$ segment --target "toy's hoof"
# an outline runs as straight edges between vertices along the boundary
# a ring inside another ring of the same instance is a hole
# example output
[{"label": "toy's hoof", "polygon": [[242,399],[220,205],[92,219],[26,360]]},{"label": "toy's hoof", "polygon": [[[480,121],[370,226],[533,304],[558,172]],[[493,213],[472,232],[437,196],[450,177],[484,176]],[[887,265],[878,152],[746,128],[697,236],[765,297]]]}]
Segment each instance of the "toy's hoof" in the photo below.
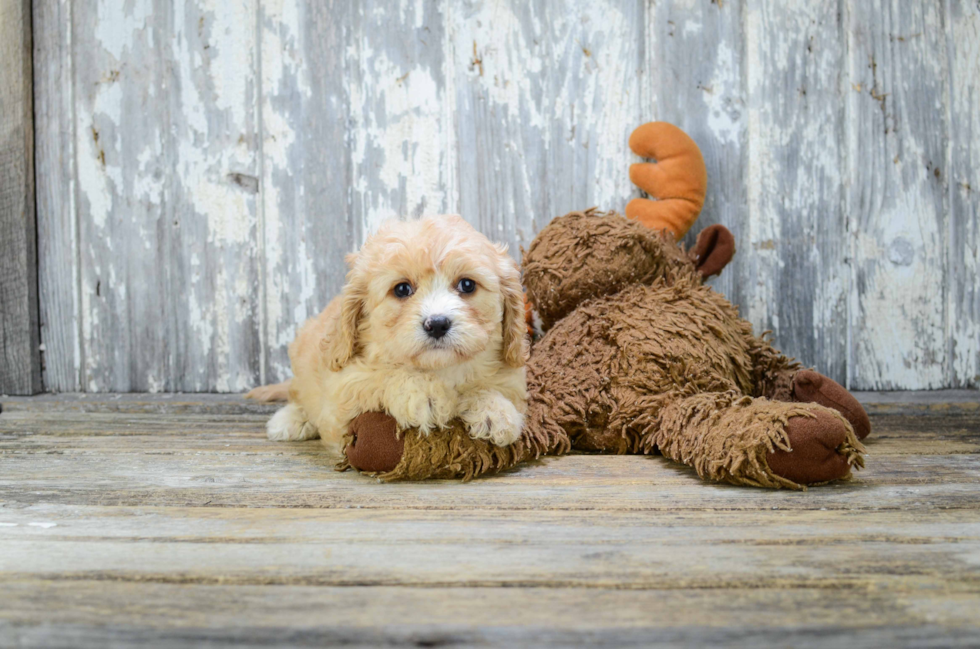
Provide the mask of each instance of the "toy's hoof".
[{"label": "toy's hoof", "polygon": [[397,436],[397,425],[394,418],[384,413],[369,412],[359,416],[351,422],[349,430],[353,438],[345,450],[349,464],[359,471],[374,472],[388,472],[393,470],[401,460],[404,450],[404,439]]},{"label": "toy's hoof", "polygon": [[793,395],[795,401],[815,403],[838,411],[851,424],[858,439],[863,440],[871,432],[871,424],[868,416],[864,409],[849,391],[833,380],[817,372],[810,370],[801,370],[793,377]]},{"label": "toy's hoof", "polygon": [[813,418],[799,416],[790,418],[786,426],[786,430],[792,451],[777,450],[769,453],[767,459],[770,470],[777,475],[802,485],[832,481],[847,476],[851,469],[846,456],[836,450],[847,440],[847,431],[841,420],[830,413],[815,410]]}]

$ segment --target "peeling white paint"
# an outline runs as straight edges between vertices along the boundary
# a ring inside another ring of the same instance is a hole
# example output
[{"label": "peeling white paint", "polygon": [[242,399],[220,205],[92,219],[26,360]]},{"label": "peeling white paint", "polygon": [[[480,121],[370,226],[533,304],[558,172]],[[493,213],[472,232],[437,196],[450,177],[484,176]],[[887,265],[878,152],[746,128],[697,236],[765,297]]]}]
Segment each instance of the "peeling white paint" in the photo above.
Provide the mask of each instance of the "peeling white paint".
[{"label": "peeling white paint", "polygon": [[213,100],[213,108],[230,113],[232,124],[243,127],[250,116],[250,105],[241,99],[251,96],[247,85],[255,80],[254,73],[243,73],[243,64],[249,64],[254,56],[255,38],[255,4],[253,0],[235,0],[231,2],[215,0],[199,0],[200,11],[206,15],[206,24],[210,32],[208,55],[210,62],[210,79],[214,83],[215,93]]},{"label": "peeling white paint", "polygon": [[737,144],[742,131],[741,107],[733,103],[732,97],[738,97],[740,78],[737,58],[738,54],[730,44],[720,41],[716,54],[714,72],[703,93],[705,103],[708,107],[707,125],[718,141]]},{"label": "peeling white paint", "polygon": [[525,128],[545,129],[550,123],[535,95],[538,90],[531,85],[546,68],[554,71],[555,61],[548,61],[542,55],[547,46],[543,40],[536,43],[527,39],[526,34],[541,34],[541,26],[536,24],[526,25],[516,14],[513,7],[505,2],[493,2],[479,8],[479,14],[469,17],[455,44],[460,55],[457,65],[468,62],[469,75],[472,82],[479,84],[490,101],[520,117]]},{"label": "peeling white paint", "polygon": [[96,30],[95,37],[102,47],[118,61],[122,61],[128,53],[131,38],[134,33],[146,34],[150,37],[149,44],[153,48],[152,31],[146,28],[151,24],[150,20],[154,17],[152,2],[140,1],[120,3],[116,0],[99,0],[97,4],[97,18],[94,22]]},{"label": "peeling white paint", "polygon": [[387,52],[373,49],[371,45],[372,30],[368,27],[358,47],[350,48],[348,55],[361,78],[373,80],[371,84],[353,83],[350,88],[350,111],[355,127],[352,133],[352,157],[355,170],[352,189],[361,196],[365,232],[374,232],[385,220],[398,217],[417,217],[423,214],[445,212],[447,199],[443,161],[446,155],[444,130],[450,127],[442,119],[443,90],[433,76],[437,72],[419,64],[407,69],[390,58]]}]

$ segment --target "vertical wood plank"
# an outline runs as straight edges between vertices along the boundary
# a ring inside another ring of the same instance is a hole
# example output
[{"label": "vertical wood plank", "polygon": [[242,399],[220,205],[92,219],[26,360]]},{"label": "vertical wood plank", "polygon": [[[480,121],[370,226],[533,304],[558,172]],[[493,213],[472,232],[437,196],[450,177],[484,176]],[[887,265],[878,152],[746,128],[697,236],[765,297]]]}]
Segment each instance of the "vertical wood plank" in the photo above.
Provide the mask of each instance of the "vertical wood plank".
[{"label": "vertical wood plank", "polygon": [[46,391],[71,392],[80,390],[81,348],[79,338],[78,264],[77,227],[74,196],[74,115],[71,28],[71,0],[34,0],[33,5],[35,122],[35,152],[36,186],[38,273],[41,338],[44,348],[43,380]]},{"label": "vertical wood plank", "polygon": [[260,15],[263,157],[262,190],[262,257],[265,323],[264,382],[281,381],[291,376],[287,348],[300,324],[323,308],[342,287],[345,273],[344,254],[351,251],[361,231],[350,210],[351,158],[348,134],[349,77],[346,59],[352,7],[348,0],[312,3],[296,0],[263,1]]},{"label": "vertical wood plank", "polygon": [[257,172],[254,57],[255,19],[251,1],[243,0],[215,10],[208,2],[171,4],[139,0],[124,6],[99,0],[78,0],[74,7],[74,56],[87,64],[75,68],[80,233],[83,389],[95,391],[243,390],[258,379],[257,274],[255,257]]},{"label": "vertical wood plank", "polygon": [[870,0],[849,4],[848,39],[850,85],[845,136],[848,160],[846,203],[850,231],[854,238],[854,309],[850,312],[852,361],[849,366],[850,386],[857,389],[928,389],[946,386],[946,272],[947,132],[948,70],[942,6],[938,3],[910,3],[897,0]]},{"label": "vertical wood plank", "polygon": [[450,113],[447,109],[445,9],[448,2],[432,2],[364,0],[353,3],[350,24],[348,69],[350,94],[350,145],[352,154],[351,201],[353,219],[363,227],[357,243],[386,219],[444,213],[451,209],[450,162],[454,146]]},{"label": "vertical wood plank", "polygon": [[0,394],[32,394],[41,391],[41,367],[38,310],[34,184],[34,141],[33,114],[31,4],[29,0],[0,0]]},{"label": "vertical wood plank", "polygon": [[947,181],[950,187],[949,262],[947,278],[949,301],[949,346],[950,387],[980,387],[980,4],[967,0],[950,0],[946,35],[950,61],[950,163]]},{"label": "vertical wood plank", "polygon": [[735,236],[738,253],[722,274],[708,281],[737,305],[751,295],[752,288],[738,279],[746,277],[752,251],[747,236],[745,145],[747,117],[743,77],[744,42],[742,33],[743,3],[736,0],[721,3],[691,2],[687,0],[672,0],[648,4],[646,81],[650,101],[644,121],[655,119],[670,122],[685,130],[701,147],[708,173],[708,191],[702,212],[685,241],[692,246],[698,233],[707,226],[718,223],[725,225]]},{"label": "vertical wood plank", "polygon": [[124,7],[99,0],[75,0],[73,4],[73,57],[86,64],[74,66],[79,237],[82,368],[82,388],[87,391],[175,390],[173,359],[175,344],[176,313],[171,303],[173,262],[167,237],[174,226],[169,197],[173,176],[169,105],[172,84],[166,63],[170,16],[150,0],[139,0]]},{"label": "vertical wood plank", "polygon": [[846,223],[842,210],[841,140],[843,133],[840,76],[844,61],[841,26],[837,0],[750,3],[746,16],[748,117],[748,237],[742,254],[749,256],[737,281],[743,286],[742,311],[758,330],[774,330],[777,348],[843,383],[846,379],[848,290]]},{"label": "vertical wood plank", "polygon": [[514,256],[519,258],[518,246],[529,244],[538,229],[559,214],[592,206],[621,210],[635,193],[628,179],[628,165],[633,159],[626,143],[631,129],[650,118],[650,108],[642,106],[641,75],[645,63],[644,2],[523,2],[501,1],[452,3],[451,24],[453,48],[460,212],[492,238],[510,244]]},{"label": "vertical wood plank", "polygon": [[172,75],[170,122],[174,176],[169,197],[173,226],[167,223],[174,320],[173,387],[179,391],[242,391],[258,383],[260,366],[258,222],[259,163],[257,14],[255,0],[190,0],[174,3],[167,62]]}]

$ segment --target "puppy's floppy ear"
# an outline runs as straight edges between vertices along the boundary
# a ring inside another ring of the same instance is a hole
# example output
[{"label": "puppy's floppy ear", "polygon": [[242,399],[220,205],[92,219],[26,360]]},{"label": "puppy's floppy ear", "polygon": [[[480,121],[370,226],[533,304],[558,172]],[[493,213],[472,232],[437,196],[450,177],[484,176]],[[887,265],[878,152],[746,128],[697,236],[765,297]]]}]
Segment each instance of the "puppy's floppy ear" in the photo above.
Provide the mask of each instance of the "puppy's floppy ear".
[{"label": "puppy's floppy ear", "polygon": [[343,289],[341,300],[341,313],[335,330],[329,338],[324,338],[320,345],[328,355],[328,363],[331,371],[340,371],[355,355],[357,340],[357,335],[363,304],[363,298],[360,291],[349,285]]},{"label": "puppy's floppy ear", "polygon": [[340,297],[340,314],[334,331],[329,334],[321,340],[320,345],[321,351],[327,355],[328,366],[331,371],[339,371],[352,359],[356,352],[358,331],[364,303],[364,290],[360,283],[355,275],[354,263],[357,256],[352,254],[347,256],[346,260],[351,269],[347,276],[347,280]]},{"label": "puppy's floppy ear", "polygon": [[525,365],[528,352],[528,333],[525,315],[525,296],[520,280],[520,274],[516,264],[506,253],[506,249],[502,249],[500,264],[500,288],[503,300],[503,320],[502,324],[503,340],[503,357],[506,364],[513,367],[521,367]]}]

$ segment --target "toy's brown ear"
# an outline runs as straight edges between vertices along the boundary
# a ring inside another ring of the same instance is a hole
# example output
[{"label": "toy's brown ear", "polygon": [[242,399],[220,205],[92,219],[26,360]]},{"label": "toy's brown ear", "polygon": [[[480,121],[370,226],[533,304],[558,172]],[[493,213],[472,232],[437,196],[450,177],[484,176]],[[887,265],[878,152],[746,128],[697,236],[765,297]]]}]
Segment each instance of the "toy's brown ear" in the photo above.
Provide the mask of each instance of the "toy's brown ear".
[{"label": "toy's brown ear", "polygon": [[699,233],[696,243],[690,254],[695,266],[704,279],[720,273],[731,260],[735,253],[735,239],[731,232],[723,225],[716,224],[706,228]]}]

